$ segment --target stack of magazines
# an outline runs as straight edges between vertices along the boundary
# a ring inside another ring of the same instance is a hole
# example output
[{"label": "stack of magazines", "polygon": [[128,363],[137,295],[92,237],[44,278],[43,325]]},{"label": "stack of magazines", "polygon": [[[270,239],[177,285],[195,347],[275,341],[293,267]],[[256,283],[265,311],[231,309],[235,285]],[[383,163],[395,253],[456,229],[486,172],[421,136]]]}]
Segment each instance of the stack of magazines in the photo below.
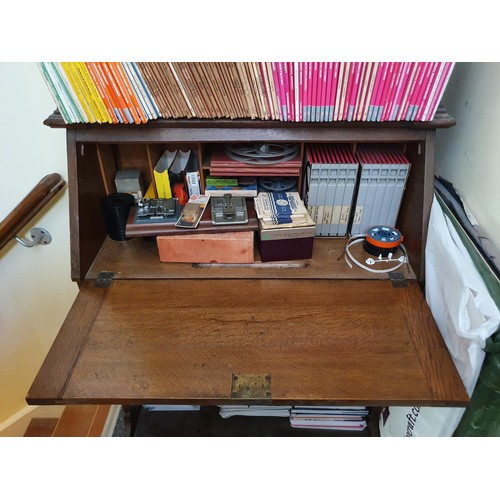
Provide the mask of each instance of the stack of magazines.
[{"label": "stack of magazines", "polygon": [[300,428],[341,430],[360,431],[364,430],[367,426],[366,418],[368,414],[367,407],[327,406],[295,406],[291,409],[290,416],[291,427]]},{"label": "stack of magazines", "polygon": [[289,417],[292,406],[256,405],[223,405],[219,407],[219,413],[222,418],[228,418],[232,416],[239,416],[282,417]]}]

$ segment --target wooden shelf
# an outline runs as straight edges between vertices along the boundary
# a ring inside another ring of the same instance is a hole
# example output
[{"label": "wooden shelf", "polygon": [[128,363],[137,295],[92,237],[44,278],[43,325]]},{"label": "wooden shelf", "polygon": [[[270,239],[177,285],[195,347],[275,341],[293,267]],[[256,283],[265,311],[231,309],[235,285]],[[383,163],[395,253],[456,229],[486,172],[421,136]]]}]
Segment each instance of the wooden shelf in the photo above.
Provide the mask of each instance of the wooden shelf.
[{"label": "wooden shelf", "polygon": [[[312,258],[305,260],[270,262],[261,262],[257,249],[255,256],[256,261],[252,264],[185,264],[160,262],[155,238],[135,238],[125,241],[117,241],[107,238],[87,275],[87,279],[97,279],[101,271],[115,272],[114,279],[236,279],[240,278],[251,279],[369,279],[388,280],[388,273],[374,274],[355,266],[351,269],[343,257],[346,238],[315,238]],[[405,264],[397,270],[407,279],[415,281],[416,277],[410,266]],[[367,257],[360,245],[352,248],[353,255],[359,260]],[[378,269],[392,267],[392,264],[379,264]]]}]

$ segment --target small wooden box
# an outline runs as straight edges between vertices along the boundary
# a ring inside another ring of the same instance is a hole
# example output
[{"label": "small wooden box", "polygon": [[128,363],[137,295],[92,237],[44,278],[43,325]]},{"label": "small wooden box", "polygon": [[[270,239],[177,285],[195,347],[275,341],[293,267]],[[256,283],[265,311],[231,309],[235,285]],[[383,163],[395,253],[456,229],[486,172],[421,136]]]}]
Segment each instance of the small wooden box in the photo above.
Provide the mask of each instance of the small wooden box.
[{"label": "small wooden box", "polygon": [[314,238],[312,235],[311,237],[269,240],[258,239],[258,247],[261,259],[262,262],[295,260],[308,259],[312,258]]},{"label": "small wooden box", "polygon": [[157,245],[161,262],[204,263],[250,263],[254,262],[254,231],[244,231],[242,232],[232,232],[160,236],[157,237]]}]

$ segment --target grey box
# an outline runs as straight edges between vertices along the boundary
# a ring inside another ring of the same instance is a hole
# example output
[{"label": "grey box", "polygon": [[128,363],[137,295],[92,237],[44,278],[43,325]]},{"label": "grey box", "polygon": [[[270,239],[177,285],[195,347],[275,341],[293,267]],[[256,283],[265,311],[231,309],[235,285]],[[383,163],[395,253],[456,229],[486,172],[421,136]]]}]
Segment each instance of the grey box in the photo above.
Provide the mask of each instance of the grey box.
[{"label": "grey box", "polygon": [[140,170],[136,169],[127,169],[123,170],[117,170],[115,177],[115,184],[117,192],[122,193],[133,193],[142,192],[142,186],[141,179]]}]

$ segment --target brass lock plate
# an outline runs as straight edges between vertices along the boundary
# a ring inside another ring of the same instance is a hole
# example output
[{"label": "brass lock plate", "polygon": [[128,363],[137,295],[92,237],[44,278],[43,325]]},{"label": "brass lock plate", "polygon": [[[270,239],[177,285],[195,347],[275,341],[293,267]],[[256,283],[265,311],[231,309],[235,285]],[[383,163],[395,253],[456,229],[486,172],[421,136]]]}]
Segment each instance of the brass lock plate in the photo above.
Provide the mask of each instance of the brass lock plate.
[{"label": "brass lock plate", "polygon": [[231,399],[256,400],[264,400],[272,398],[271,379],[271,374],[232,374]]}]

